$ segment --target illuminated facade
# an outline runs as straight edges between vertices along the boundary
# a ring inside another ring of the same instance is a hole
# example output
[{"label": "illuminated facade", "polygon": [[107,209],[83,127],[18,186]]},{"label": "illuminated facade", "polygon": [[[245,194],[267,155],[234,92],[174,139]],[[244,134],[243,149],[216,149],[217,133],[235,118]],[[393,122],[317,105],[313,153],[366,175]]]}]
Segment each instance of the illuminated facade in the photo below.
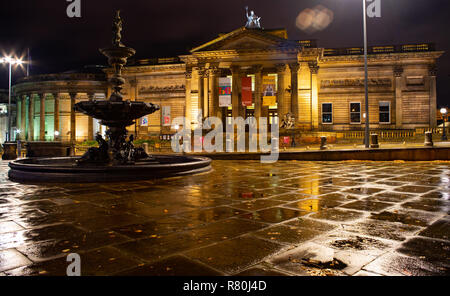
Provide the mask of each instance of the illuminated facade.
[{"label": "illuminated facade", "polygon": [[[240,28],[191,50],[190,54],[175,58],[140,60],[123,70],[127,82],[124,88],[125,99],[150,102],[160,105],[161,110],[138,122],[129,130],[140,138],[145,138],[151,135],[170,134],[176,132],[170,124],[174,118],[184,116],[196,127],[201,109],[203,117],[217,116],[226,122],[227,117],[244,117],[267,118],[269,124],[284,117],[288,112],[294,116],[296,131],[363,131],[365,122],[363,48],[330,49],[318,48],[313,41],[288,41],[286,30],[269,30]],[[444,52],[434,50],[432,43],[395,46],[377,46],[369,48],[369,104],[371,128],[375,130],[411,130],[419,128],[432,128],[436,126],[436,61]],[[44,75],[23,79],[14,88],[18,101],[18,123],[23,137],[29,140],[53,140],[57,131],[57,140],[71,140],[81,141],[91,139],[96,132],[102,130],[98,123],[81,114],[75,114],[70,107],[79,100],[102,99],[110,95],[106,78],[113,73],[107,68],[105,74],[97,73]],[[270,106],[263,106],[262,81],[264,76],[274,76],[276,83],[276,103]],[[229,77],[232,82],[232,107],[219,107],[219,81],[220,77]],[[242,77],[251,77],[253,105],[242,106]]]}]

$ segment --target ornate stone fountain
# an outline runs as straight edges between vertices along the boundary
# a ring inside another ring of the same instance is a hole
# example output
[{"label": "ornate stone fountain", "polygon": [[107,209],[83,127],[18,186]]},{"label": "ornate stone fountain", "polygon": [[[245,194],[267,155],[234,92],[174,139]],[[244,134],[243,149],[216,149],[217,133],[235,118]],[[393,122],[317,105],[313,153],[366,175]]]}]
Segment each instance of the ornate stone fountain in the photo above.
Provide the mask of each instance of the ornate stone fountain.
[{"label": "ornate stone fountain", "polygon": [[122,164],[133,163],[138,160],[147,158],[148,157],[143,150],[135,149],[132,143],[133,137],[130,137],[130,141],[126,142],[127,131],[126,127],[135,124],[134,120],[155,112],[159,110],[159,106],[149,103],[124,101],[121,93],[125,80],[122,76],[122,70],[128,59],[136,53],[134,49],[124,46],[121,41],[122,36],[121,34],[123,22],[120,16],[120,11],[117,11],[113,24],[113,35],[112,46],[107,48],[101,49],[100,52],[108,58],[108,63],[115,70],[114,74],[110,80],[113,92],[109,100],[104,101],[83,101],[75,105],[75,110],[99,120],[101,124],[108,127],[107,136],[109,141],[105,142],[98,134],[97,138],[100,148],[91,148],[78,162],[79,165],[86,164],[99,163]]},{"label": "ornate stone fountain", "polygon": [[107,126],[106,140],[99,134],[95,137],[99,144],[99,148],[90,148],[88,152],[81,157],[51,158],[30,158],[17,160],[10,163],[9,177],[14,181],[38,183],[45,182],[74,182],[78,183],[93,182],[110,182],[159,178],[206,172],[211,169],[211,160],[203,157],[193,157],[181,155],[147,155],[143,149],[134,147],[133,142],[134,138],[132,134],[127,141],[127,127],[134,124],[135,120],[159,110],[159,106],[149,103],[124,100],[121,93],[125,80],[122,76],[122,70],[128,59],[135,54],[135,50],[122,44],[122,20],[118,10],[113,21],[113,39],[112,46],[99,51],[108,58],[108,62],[114,70],[114,74],[110,80],[113,92],[108,100],[93,100],[80,102],[75,105],[75,111],[81,112],[100,121],[102,125]]}]

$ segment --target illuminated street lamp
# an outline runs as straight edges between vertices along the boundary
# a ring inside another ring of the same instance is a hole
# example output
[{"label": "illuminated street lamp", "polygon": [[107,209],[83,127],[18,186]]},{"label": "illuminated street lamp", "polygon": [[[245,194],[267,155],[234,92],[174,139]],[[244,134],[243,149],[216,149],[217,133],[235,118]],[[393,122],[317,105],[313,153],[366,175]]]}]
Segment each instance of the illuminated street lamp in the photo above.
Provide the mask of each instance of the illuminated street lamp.
[{"label": "illuminated street lamp", "polygon": [[443,130],[442,141],[447,141],[448,139],[447,140],[446,127],[446,117],[448,110],[447,112],[447,108],[441,108],[440,111],[442,115],[443,119]]},{"label": "illuminated street lamp", "polygon": [[6,142],[10,142],[11,140],[11,119],[12,121],[11,114],[11,79],[12,65],[20,65],[24,62],[20,59],[15,59],[8,56],[7,57],[1,58],[0,59],[0,63],[9,65],[9,85],[8,106],[8,128],[6,138]]},{"label": "illuminated street lamp", "polygon": [[366,0],[363,0],[363,20],[364,42],[364,53],[365,75],[365,111],[366,115],[365,122],[365,147],[368,148],[370,147],[370,141],[369,136],[370,132],[369,128],[369,109],[368,88],[368,62],[367,51],[368,53],[367,46],[367,11]]}]

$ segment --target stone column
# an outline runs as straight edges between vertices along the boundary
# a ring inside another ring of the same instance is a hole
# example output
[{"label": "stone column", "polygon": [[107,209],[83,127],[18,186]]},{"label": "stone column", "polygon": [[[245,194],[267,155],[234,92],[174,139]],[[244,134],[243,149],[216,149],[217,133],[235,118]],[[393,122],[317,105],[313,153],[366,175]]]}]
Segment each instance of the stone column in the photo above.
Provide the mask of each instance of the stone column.
[{"label": "stone column", "polygon": [[435,64],[431,64],[429,67],[430,83],[430,105],[429,103],[430,111],[429,115],[430,123],[430,128],[436,128],[437,126],[437,99],[436,84],[437,68]]},{"label": "stone column", "polygon": [[185,97],[186,95],[185,104],[185,117],[188,124],[192,123],[192,107],[191,94],[192,68],[188,67],[186,69],[185,77],[186,75],[185,90]]},{"label": "stone column", "polygon": [[203,93],[203,107],[204,105],[203,112],[203,117],[205,118],[210,116],[209,114],[210,106],[209,95],[210,97],[209,90],[210,86],[209,81],[209,69],[207,70],[205,70],[203,74],[203,82],[204,86]]},{"label": "stone column", "polygon": [[45,141],[45,125],[46,111],[45,113],[46,107],[45,109],[46,94],[44,93],[40,94],[38,94],[38,95],[40,99],[40,127],[39,140],[41,141]]},{"label": "stone column", "polygon": [[74,108],[76,102],[77,94],[78,93],[71,93],[69,94],[70,96],[70,142],[73,144],[75,144],[76,140],[76,114]]},{"label": "stone column", "polygon": [[28,141],[34,141],[34,97],[33,99],[34,95],[33,94],[29,94],[28,119],[29,123],[28,132]]},{"label": "stone column", "polygon": [[21,130],[20,139],[24,141],[25,140],[26,140],[27,135],[25,134],[26,132],[26,119],[27,121],[26,114],[26,104],[27,100],[26,95],[22,95],[21,106],[21,115],[20,128]]},{"label": "stone column", "polygon": [[240,116],[240,106],[241,102],[239,94],[240,77],[240,67],[235,65],[234,64],[231,68],[232,76],[232,114],[233,118],[236,118]]},{"label": "stone column", "polygon": [[[206,106],[204,104],[204,78],[205,68],[204,70],[203,66],[199,66],[197,71],[198,73],[198,111],[202,110],[203,114]],[[197,120],[196,118],[195,121]]]},{"label": "stone column", "polygon": [[318,86],[317,77],[319,69],[319,67],[315,61],[314,62],[310,62],[309,65],[311,73],[311,124],[312,129],[317,129],[318,127],[319,120],[318,115]]},{"label": "stone column", "polygon": [[402,129],[403,124],[402,101],[402,81],[403,67],[401,66],[396,66],[395,68],[394,66],[395,87],[395,111],[396,117],[395,122],[397,130],[398,129]]},{"label": "stone column", "polygon": [[219,106],[219,78],[221,71],[217,66],[214,66],[210,68],[209,73],[209,78],[211,89],[211,97],[210,116],[214,116],[219,118],[222,119],[222,111],[220,107]]},{"label": "stone column", "polygon": [[300,66],[297,62],[289,64],[289,65],[291,73],[291,111],[295,119],[296,124],[299,120],[299,114],[298,87],[298,74]]},{"label": "stone column", "polygon": [[[94,139],[94,120],[92,117],[88,116],[87,115],[88,119],[88,139],[89,141],[93,141]],[[94,94],[92,93],[87,93],[89,101],[93,101],[94,99]],[[130,97],[131,99],[131,95],[130,93]]]},{"label": "stone column", "polygon": [[276,67],[278,79],[277,80],[277,93],[278,113],[278,117],[281,119],[289,112],[290,108],[288,103],[285,99],[285,75],[286,65],[284,64],[277,64]]},{"label": "stone column", "polygon": [[259,124],[260,118],[262,115],[262,65],[256,65],[253,67],[253,71],[255,75],[255,93],[254,97],[255,101],[254,107],[255,105],[255,118],[257,121],[258,127],[259,129]]},{"label": "stone column", "polygon": [[[54,133],[58,132],[58,139],[61,135],[60,126],[60,94],[58,93],[53,93],[54,103]],[[57,135],[56,134],[54,135],[55,141],[57,136]]]}]

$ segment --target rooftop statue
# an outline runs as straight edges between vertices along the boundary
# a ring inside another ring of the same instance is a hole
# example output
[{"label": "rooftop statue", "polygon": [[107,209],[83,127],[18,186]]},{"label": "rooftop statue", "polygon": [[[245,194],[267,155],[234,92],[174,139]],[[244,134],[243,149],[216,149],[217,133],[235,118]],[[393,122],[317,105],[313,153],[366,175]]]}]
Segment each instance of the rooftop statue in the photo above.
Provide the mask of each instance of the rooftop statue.
[{"label": "rooftop statue", "polygon": [[248,8],[248,6],[246,6],[246,12],[247,22],[245,26],[246,28],[255,29],[261,29],[261,25],[260,23],[261,17],[256,16],[253,10],[252,10],[249,15]]}]

